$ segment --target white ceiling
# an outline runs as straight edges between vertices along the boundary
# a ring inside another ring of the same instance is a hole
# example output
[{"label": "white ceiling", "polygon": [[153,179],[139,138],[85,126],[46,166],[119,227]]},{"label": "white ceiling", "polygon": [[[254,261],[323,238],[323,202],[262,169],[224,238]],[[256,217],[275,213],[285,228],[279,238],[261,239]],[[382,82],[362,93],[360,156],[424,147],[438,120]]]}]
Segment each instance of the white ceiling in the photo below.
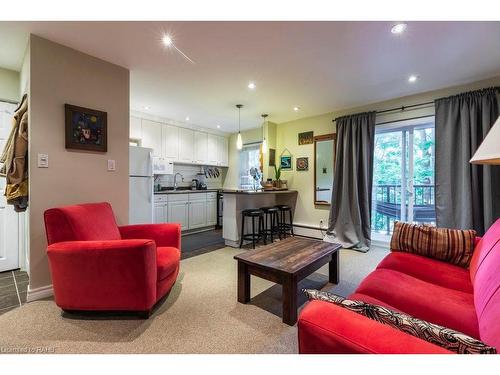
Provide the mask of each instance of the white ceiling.
[{"label": "white ceiling", "polygon": [[[130,69],[131,73],[131,109],[180,121],[189,115],[190,123],[212,128],[220,124],[223,131],[237,131],[237,102],[246,105],[242,110],[242,128],[252,128],[261,124],[260,113],[269,113],[269,120],[278,123],[331,111],[469,82],[500,74],[500,22],[408,22],[408,29],[402,36],[389,33],[392,22],[26,22],[0,22],[0,67],[20,70],[27,37],[30,32]],[[197,63],[191,64],[172,49],[168,50],[160,43],[164,31],[172,35],[177,46]],[[408,84],[407,79],[410,74],[417,74],[421,78],[414,84]],[[253,92],[246,87],[249,81],[255,81],[258,87]],[[293,111],[294,105],[302,109],[298,112]]]}]

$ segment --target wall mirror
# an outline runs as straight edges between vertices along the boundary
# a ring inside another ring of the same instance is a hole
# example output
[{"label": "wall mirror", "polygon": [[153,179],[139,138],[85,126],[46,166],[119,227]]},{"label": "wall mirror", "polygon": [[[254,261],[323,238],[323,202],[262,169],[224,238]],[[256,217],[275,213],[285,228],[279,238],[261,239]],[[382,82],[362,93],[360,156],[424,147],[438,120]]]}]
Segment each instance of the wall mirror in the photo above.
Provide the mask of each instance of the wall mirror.
[{"label": "wall mirror", "polygon": [[328,134],[314,137],[314,205],[330,205],[331,203],[332,192],[334,173],[335,156],[336,138],[336,134]]}]

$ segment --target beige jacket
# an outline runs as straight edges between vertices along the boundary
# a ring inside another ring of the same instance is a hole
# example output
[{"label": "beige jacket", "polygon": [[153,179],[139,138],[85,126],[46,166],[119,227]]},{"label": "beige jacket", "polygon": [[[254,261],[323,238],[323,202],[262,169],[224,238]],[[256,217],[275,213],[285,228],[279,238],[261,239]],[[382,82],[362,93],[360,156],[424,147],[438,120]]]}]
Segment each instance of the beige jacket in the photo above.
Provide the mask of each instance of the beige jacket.
[{"label": "beige jacket", "polygon": [[28,107],[27,95],[24,95],[20,104],[14,114],[11,131],[0,159],[3,164],[0,170],[0,175],[5,176],[6,180],[5,194],[8,203],[13,205],[17,212],[26,210],[28,203]]}]

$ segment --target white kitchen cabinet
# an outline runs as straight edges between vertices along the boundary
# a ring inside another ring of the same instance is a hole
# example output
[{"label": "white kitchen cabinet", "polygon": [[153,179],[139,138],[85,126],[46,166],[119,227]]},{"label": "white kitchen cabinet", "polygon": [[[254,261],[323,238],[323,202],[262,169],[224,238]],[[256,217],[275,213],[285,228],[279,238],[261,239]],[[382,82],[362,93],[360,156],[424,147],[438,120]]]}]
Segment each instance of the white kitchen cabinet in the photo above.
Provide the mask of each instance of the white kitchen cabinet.
[{"label": "white kitchen cabinet", "polygon": [[195,158],[194,151],[195,147],[194,136],[194,131],[189,129],[183,128],[178,128],[178,152],[179,156],[178,158],[179,162],[192,164],[195,163]]},{"label": "white kitchen cabinet", "polygon": [[169,161],[177,161],[179,158],[179,129],[178,127],[166,124],[162,124],[162,129],[163,154],[163,157]]},{"label": "white kitchen cabinet", "polygon": [[155,202],[154,209],[154,223],[156,224],[167,223],[168,221],[168,207],[166,203],[156,204]]},{"label": "white kitchen cabinet", "polygon": [[194,133],[194,137],[195,149],[194,147],[195,162],[198,164],[207,164],[208,159],[207,152],[207,134],[208,133],[195,131]]},{"label": "white kitchen cabinet", "polygon": [[[189,201],[189,229],[195,229],[207,226],[207,220],[206,213],[207,209],[206,204],[206,199],[200,200]],[[200,196],[205,194],[199,193]]]},{"label": "white kitchen cabinet", "polygon": [[206,226],[213,226],[217,224],[217,199],[215,198],[211,199],[207,198],[206,205]]},{"label": "white kitchen cabinet", "polygon": [[185,230],[189,229],[189,202],[186,200],[182,200],[178,201],[168,201],[168,219],[170,223],[177,223],[181,224],[181,230]]},{"label": "white kitchen cabinet", "polygon": [[220,137],[216,135],[211,134],[207,134],[207,164],[210,165],[215,165],[213,166],[219,165],[220,149]]},{"label": "white kitchen cabinet", "polygon": [[225,137],[218,137],[218,165],[221,166],[228,166],[228,139]]},{"label": "white kitchen cabinet", "polygon": [[130,129],[129,138],[136,140],[141,140],[142,138],[142,130],[141,119],[136,117],[131,117],[130,120]]},{"label": "white kitchen cabinet", "polygon": [[142,122],[142,138],[141,147],[153,148],[153,157],[162,157],[162,124],[157,122],[152,121],[143,119]]}]

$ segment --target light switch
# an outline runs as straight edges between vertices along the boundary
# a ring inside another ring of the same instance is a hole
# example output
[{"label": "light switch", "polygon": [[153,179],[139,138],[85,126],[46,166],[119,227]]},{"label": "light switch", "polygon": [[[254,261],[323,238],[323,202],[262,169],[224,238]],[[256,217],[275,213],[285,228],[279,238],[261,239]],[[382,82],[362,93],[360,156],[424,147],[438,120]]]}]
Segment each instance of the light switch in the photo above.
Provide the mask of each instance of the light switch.
[{"label": "light switch", "polygon": [[115,171],[116,169],[116,164],[115,160],[107,160],[107,170],[110,171]]},{"label": "light switch", "polygon": [[38,163],[37,163],[39,168],[48,168],[49,166],[48,162],[49,164],[48,154],[38,154]]}]

